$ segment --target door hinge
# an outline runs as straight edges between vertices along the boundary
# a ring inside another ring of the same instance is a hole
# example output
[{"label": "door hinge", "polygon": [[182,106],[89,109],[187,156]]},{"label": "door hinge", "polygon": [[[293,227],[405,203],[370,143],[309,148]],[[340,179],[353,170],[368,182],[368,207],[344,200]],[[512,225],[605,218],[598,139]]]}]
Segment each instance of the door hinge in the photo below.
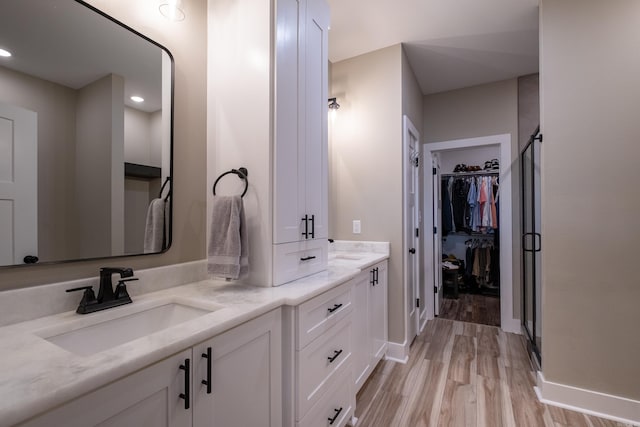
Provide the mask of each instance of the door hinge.
[{"label": "door hinge", "polygon": [[420,300],[418,297],[416,300],[416,307],[418,307],[419,309],[420,305]]},{"label": "door hinge", "polygon": [[434,227],[433,229],[433,233],[436,234],[437,234],[437,227]]},{"label": "door hinge", "polygon": [[436,168],[432,168],[432,174],[435,175],[436,175],[437,171]]},{"label": "door hinge", "polygon": [[415,167],[419,167],[419,159],[417,156],[414,161],[414,165]]},{"label": "door hinge", "polygon": [[437,294],[438,290],[437,286],[434,286],[434,294]]},{"label": "door hinge", "polygon": [[415,237],[419,237],[419,228],[416,228],[415,231]]}]

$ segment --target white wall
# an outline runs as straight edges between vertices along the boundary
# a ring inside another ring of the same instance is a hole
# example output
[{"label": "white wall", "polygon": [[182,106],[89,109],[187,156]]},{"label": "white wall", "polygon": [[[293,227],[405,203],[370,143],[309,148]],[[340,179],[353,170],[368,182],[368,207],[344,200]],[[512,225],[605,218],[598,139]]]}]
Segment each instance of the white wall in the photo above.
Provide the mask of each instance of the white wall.
[{"label": "white wall", "polygon": [[540,72],[542,147],[542,247],[543,303],[542,366],[546,380],[636,400],[635,413],[637,418],[640,395],[640,341],[638,333],[640,322],[640,290],[636,257],[640,233],[638,222],[640,199],[638,195],[640,144],[640,104],[640,25],[640,2],[633,0],[590,1],[578,0],[541,0],[541,68]]}]

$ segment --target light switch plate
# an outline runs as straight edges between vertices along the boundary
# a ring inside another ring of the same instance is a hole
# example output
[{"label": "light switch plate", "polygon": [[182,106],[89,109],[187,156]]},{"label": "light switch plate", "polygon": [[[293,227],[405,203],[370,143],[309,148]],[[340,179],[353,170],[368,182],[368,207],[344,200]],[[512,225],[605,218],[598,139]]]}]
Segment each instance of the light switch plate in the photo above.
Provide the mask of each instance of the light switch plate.
[{"label": "light switch plate", "polygon": [[359,220],[353,220],[353,234],[360,234],[361,232],[361,221]]}]

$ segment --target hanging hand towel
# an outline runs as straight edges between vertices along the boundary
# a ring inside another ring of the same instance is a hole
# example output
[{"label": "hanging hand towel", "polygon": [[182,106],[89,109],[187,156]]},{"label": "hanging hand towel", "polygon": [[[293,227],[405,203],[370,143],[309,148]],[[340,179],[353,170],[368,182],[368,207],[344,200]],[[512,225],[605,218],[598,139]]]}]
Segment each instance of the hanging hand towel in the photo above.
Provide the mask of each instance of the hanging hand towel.
[{"label": "hanging hand towel", "polygon": [[166,202],[160,198],[152,200],[148,208],[145,230],[144,245],[144,253],[154,253],[161,252],[165,247],[165,228]]},{"label": "hanging hand towel", "polygon": [[211,222],[211,233],[208,248],[208,273],[214,276],[231,279],[237,279],[248,270],[248,243],[242,198],[238,196],[216,196],[214,200]]}]

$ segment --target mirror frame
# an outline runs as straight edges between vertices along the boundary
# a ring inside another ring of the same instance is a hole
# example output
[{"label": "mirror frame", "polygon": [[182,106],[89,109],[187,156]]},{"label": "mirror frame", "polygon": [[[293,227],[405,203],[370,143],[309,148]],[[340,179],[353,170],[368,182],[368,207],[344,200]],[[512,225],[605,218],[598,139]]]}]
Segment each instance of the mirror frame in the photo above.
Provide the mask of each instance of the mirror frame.
[{"label": "mirror frame", "polygon": [[174,180],[174,131],[175,109],[175,63],[174,58],[170,51],[162,45],[92,5],[82,0],[72,0],[80,5],[87,8],[126,30],[154,45],[159,48],[167,54],[171,62],[170,93],[171,98],[170,107],[170,122],[169,167],[168,184],[171,197],[169,197],[169,220],[167,242],[166,246],[161,252],[114,255],[99,257],[91,257],[38,262],[31,264],[22,264],[0,265],[0,270],[19,268],[43,266],[48,266],[71,263],[102,260],[137,257],[162,254],[167,252],[171,248],[173,241],[173,219],[174,215],[173,208],[174,206],[173,201],[175,193]]}]

